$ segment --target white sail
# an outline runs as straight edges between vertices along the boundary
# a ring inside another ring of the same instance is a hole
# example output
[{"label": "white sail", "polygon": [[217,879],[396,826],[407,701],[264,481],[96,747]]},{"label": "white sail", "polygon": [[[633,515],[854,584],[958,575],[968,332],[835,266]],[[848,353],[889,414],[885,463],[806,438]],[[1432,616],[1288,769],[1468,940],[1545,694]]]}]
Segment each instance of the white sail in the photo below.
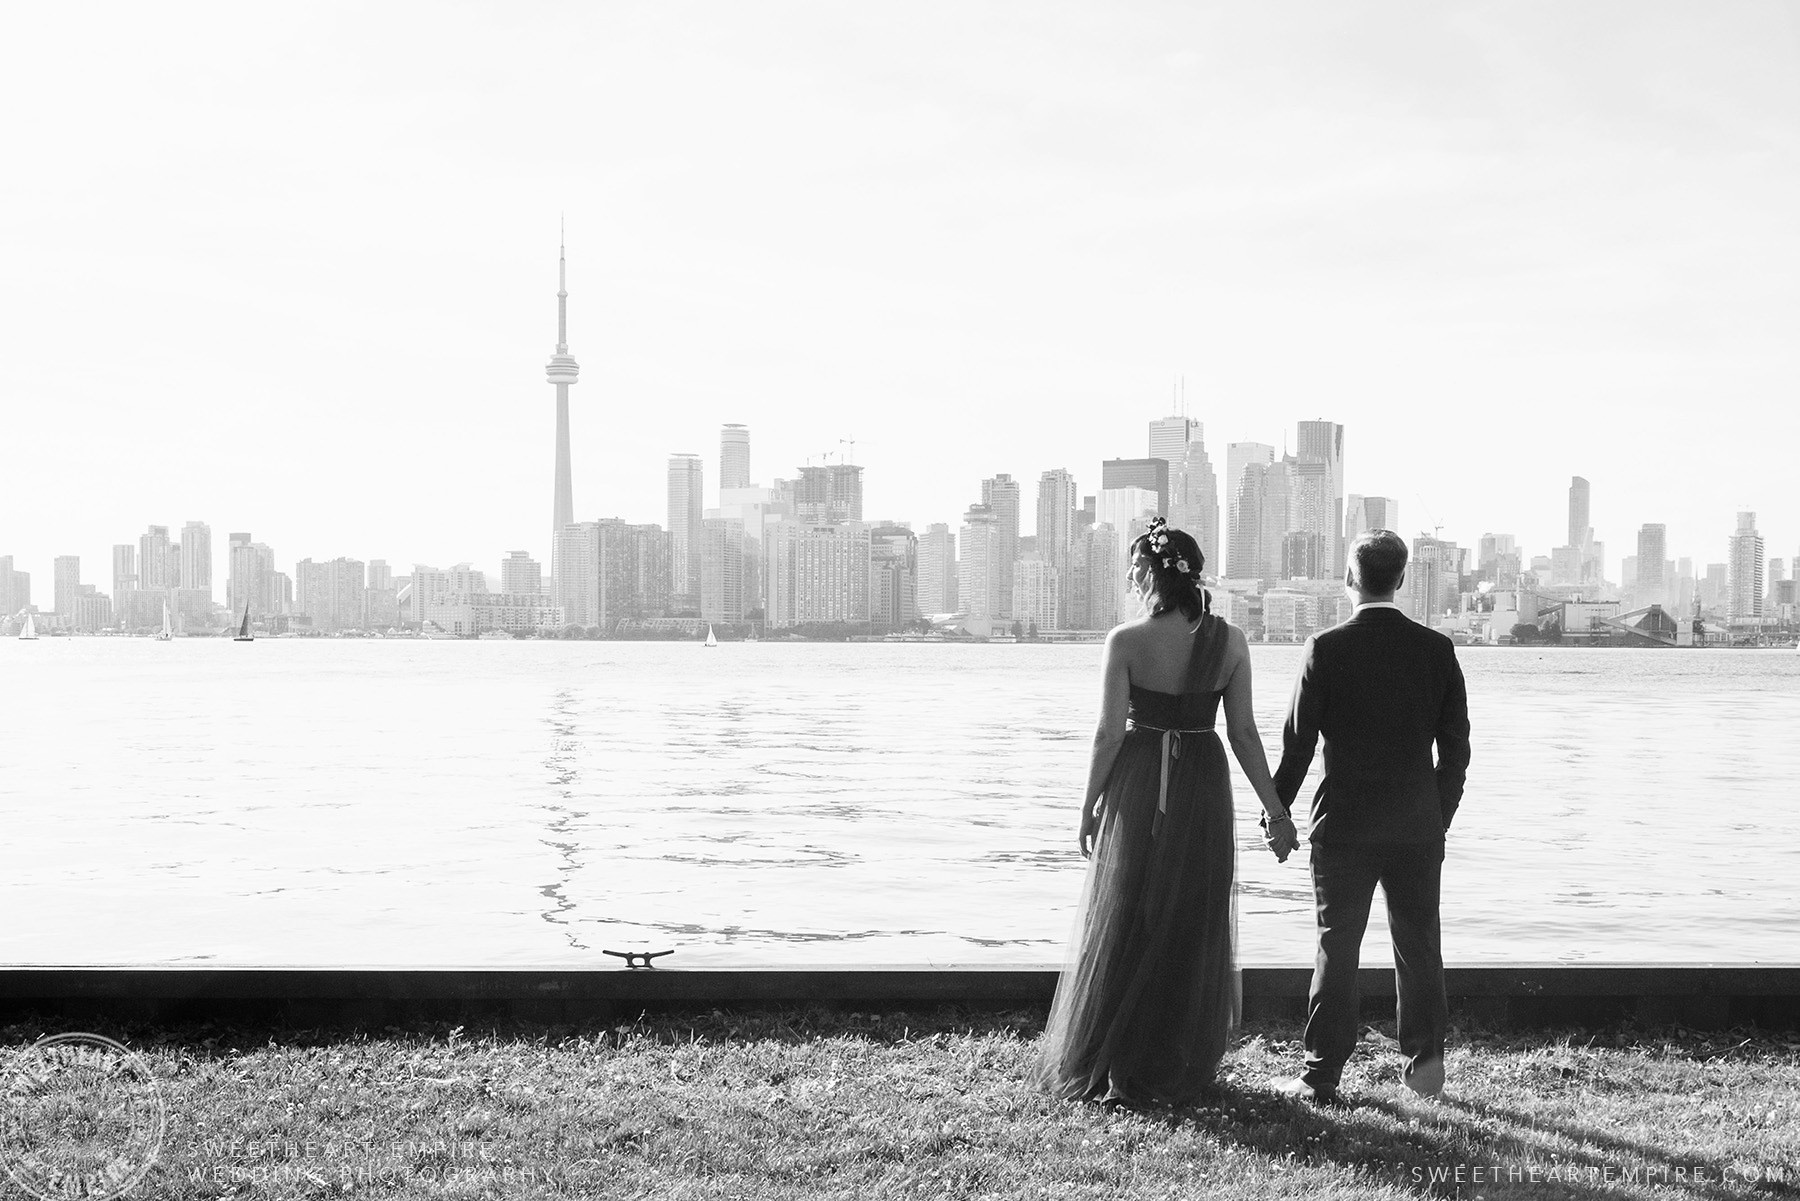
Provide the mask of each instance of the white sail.
[{"label": "white sail", "polygon": [[166,599],[163,604],[163,622],[161,631],[157,634],[157,640],[163,641],[172,640],[173,634],[170,611]]},{"label": "white sail", "polygon": [[713,628],[709,623],[705,645],[709,647],[715,647],[718,645]]},{"label": "white sail", "polygon": [[25,620],[18,636],[19,640],[36,640],[40,637],[36,630],[33,615],[29,611],[25,615]]}]

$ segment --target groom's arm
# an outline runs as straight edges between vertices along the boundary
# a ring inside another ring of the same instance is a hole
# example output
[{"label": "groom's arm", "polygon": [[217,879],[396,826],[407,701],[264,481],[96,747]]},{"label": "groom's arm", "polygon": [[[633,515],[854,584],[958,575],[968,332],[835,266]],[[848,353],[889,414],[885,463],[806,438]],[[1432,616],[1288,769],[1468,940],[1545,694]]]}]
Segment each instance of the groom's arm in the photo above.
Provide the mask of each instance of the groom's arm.
[{"label": "groom's arm", "polygon": [[1466,683],[1452,645],[1446,649],[1450,658],[1448,683],[1440,712],[1435,736],[1438,754],[1436,774],[1442,821],[1447,831],[1462,799],[1470,757],[1470,724],[1467,705]]},{"label": "groom's arm", "polygon": [[1321,681],[1317,665],[1317,636],[1307,641],[1283,731],[1283,753],[1274,777],[1277,795],[1283,805],[1291,809],[1312,762],[1319,736],[1322,707]]}]

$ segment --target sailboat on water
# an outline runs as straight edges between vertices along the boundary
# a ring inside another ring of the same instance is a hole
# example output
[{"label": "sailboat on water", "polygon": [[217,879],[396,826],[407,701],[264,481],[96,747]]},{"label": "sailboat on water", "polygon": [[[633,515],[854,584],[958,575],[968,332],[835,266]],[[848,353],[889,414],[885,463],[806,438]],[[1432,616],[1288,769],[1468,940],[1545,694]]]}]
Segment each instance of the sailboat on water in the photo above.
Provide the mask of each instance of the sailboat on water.
[{"label": "sailboat on water", "polygon": [[704,645],[708,647],[716,647],[718,643],[712,626],[709,622],[707,630],[707,634]]},{"label": "sailboat on water", "polygon": [[250,631],[250,610],[247,602],[242,619],[234,640],[238,642],[247,642],[255,640]]},{"label": "sailboat on water", "polygon": [[162,627],[155,640],[162,641],[168,641],[173,639],[173,631],[170,611],[166,599],[163,603]]},{"label": "sailboat on water", "polygon": [[38,640],[40,636],[36,630],[33,615],[26,611],[24,623],[18,635],[19,640]]}]

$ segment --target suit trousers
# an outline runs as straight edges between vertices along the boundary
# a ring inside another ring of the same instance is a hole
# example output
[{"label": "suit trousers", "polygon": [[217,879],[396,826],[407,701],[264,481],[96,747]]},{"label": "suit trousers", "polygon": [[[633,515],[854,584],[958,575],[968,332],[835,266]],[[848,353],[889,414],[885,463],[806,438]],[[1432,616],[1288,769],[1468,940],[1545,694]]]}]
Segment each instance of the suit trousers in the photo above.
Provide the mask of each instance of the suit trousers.
[{"label": "suit trousers", "polygon": [[1384,893],[1393,945],[1397,998],[1397,1036],[1409,1067],[1442,1055],[1448,1018],[1440,935],[1440,888],[1444,842],[1416,843],[1312,844],[1311,855],[1318,937],[1304,1036],[1306,1083],[1321,1090],[1335,1089],[1359,1036],[1358,974],[1361,945],[1377,883]]}]

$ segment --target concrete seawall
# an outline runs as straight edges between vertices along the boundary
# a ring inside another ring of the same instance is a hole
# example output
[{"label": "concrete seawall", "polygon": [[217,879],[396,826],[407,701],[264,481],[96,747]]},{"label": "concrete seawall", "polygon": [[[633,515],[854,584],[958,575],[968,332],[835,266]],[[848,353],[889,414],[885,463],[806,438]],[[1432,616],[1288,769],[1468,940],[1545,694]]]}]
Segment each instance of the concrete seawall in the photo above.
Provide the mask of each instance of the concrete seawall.
[{"label": "concrete seawall", "polygon": [[[209,967],[20,967],[0,969],[0,1015],[66,1019],[96,1013],[137,1020],[285,1020],[300,1024],[374,1024],[424,1018],[485,1017],[579,1022],[631,1016],[642,1009],[689,1005],[740,1007],[803,1002],[874,1008],[948,1004],[983,1006],[1045,1006],[1053,993],[1058,972],[1051,966],[858,966],[630,969],[611,965],[589,969]],[[1775,1029],[1800,1029],[1800,964],[1718,964],[1586,965],[1518,963],[1449,967],[1446,974],[1453,1015],[1488,1026],[1534,1027],[1633,1020],[1651,1025],[1675,1022],[1702,1029],[1748,1024]],[[1243,969],[1244,1011],[1249,1018],[1300,1017],[1311,972],[1309,966],[1249,966]],[[1360,975],[1365,1017],[1391,1015],[1395,985],[1391,968],[1365,967]]]}]

